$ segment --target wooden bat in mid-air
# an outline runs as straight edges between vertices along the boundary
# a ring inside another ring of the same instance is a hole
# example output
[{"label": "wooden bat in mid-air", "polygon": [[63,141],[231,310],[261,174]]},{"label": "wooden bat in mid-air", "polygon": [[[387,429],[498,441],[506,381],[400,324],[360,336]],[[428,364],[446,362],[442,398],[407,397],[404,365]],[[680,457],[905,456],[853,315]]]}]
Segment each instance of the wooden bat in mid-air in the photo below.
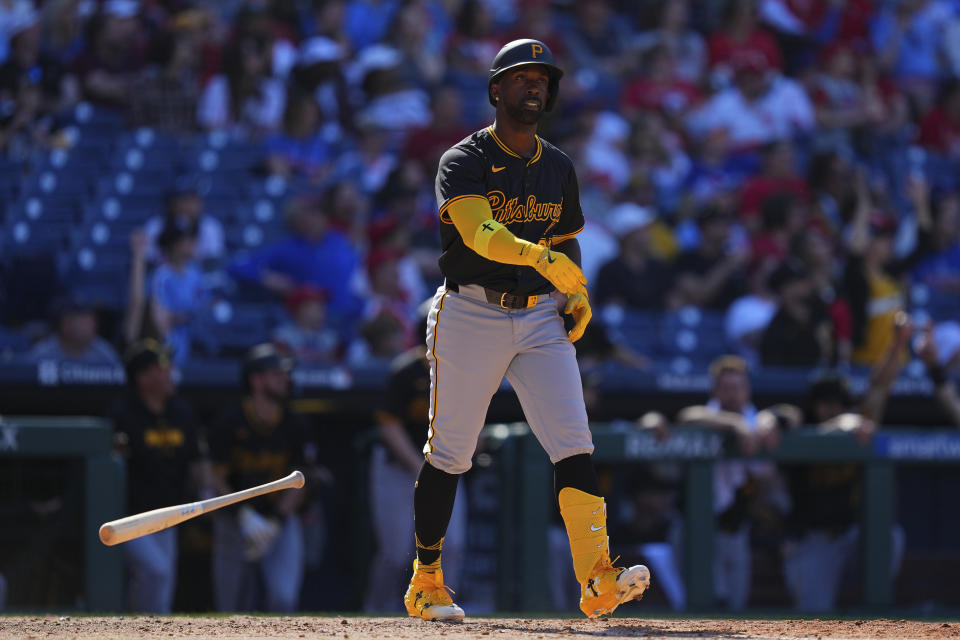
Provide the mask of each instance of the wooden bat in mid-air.
[{"label": "wooden bat in mid-air", "polygon": [[100,540],[106,545],[110,546],[163,530],[200,515],[249,499],[271,492],[294,488],[298,489],[303,487],[305,483],[304,475],[298,470],[283,478],[247,489],[200,501],[162,508],[136,514],[105,523],[99,529]]}]

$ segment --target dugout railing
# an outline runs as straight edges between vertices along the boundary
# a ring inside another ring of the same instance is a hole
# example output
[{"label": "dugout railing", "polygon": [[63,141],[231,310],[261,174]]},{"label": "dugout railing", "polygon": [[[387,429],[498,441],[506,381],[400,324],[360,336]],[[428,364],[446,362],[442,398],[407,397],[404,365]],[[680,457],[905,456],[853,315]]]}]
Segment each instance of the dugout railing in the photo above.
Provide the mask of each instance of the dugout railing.
[{"label": "dugout railing", "polygon": [[[813,429],[803,429],[784,435],[777,450],[759,457],[785,463],[856,463],[862,466],[861,537],[863,605],[876,611],[893,604],[893,578],[889,561],[892,542],[890,533],[894,520],[895,467],[898,463],[960,465],[960,433],[955,430],[879,430],[868,444],[861,444],[846,433],[819,434]],[[548,530],[551,518],[553,473],[547,457],[525,423],[491,425],[485,432],[496,444],[501,480],[501,503],[499,577],[499,608],[506,611],[550,611],[547,570],[549,559]],[[736,458],[735,447],[716,432],[692,428],[673,429],[665,440],[658,440],[653,433],[641,429],[593,425],[594,459],[599,464],[640,464],[651,461],[675,461],[684,463],[683,497],[685,526],[683,562],[688,608],[707,611],[713,607],[713,555],[715,528],[713,504],[713,463],[719,458]]]}]

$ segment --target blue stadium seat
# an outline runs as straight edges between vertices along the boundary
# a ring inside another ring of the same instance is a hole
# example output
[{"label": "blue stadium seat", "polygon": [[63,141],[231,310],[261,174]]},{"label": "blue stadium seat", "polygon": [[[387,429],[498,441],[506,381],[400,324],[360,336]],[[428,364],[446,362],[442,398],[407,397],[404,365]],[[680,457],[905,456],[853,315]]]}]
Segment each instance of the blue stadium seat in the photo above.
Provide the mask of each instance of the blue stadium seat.
[{"label": "blue stadium seat", "polygon": [[163,215],[164,211],[164,200],[155,196],[131,195],[108,195],[89,204],[85,216],[88,221],[103,220],[111,222],[128,222],[132,224],[142,224],[151,217]]},{"label": "blue stadium seat", "polygon": [[168,170],[145,170],[134,172],[123,170],[108,174],[100,179],[97,184],[97,194],[101,197],[107,197],[112,195],[163,198],[173,185],[174,181],[174,172],[172,168]]},{"label": "blue stadium seat", "polygon": [[21,181],[20,192],[24,196],[34,195],[39,196],[50,196],[69,197],[79,199],[85,199],[90,193],[90,177],[82,172],[42,170],[24,177]]}]

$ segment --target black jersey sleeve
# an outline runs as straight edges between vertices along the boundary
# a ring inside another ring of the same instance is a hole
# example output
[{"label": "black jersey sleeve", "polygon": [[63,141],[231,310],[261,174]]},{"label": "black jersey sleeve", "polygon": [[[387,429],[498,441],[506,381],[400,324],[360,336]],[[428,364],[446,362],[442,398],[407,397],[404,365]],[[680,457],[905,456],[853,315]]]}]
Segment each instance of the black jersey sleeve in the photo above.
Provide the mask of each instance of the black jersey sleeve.
[{"label": "black jersey sleeve", "polygon": [[554,230],[552,240],[554,245],[573,238],[583,230],[584,224],[584,217],[580,202],[578,180],[572,163],[563,186],[563,208],[560,220]]},{"label": "black jersey sleeve", "polygon": [[486,189],[484,180],[485,170],[479,150],[456,146],[446,151],[440,159],[435,188],[440,217],[443,222],[452,224],[448,211],[448,207],[455,202],[467,198],[480,198],[486,200]]}]

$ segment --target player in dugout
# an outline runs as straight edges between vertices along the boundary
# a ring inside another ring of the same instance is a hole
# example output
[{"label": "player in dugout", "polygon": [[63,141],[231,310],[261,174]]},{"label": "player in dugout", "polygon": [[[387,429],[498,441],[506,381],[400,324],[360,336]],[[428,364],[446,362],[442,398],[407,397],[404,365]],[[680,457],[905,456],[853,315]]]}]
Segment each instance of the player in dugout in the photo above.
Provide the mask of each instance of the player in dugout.
[{"label": "player in dugout", "polygon": [[[556,495],[570,543],[575,574],[581,588],[580,609],[590,618],[608,614],[622,603],[642,596],[651,578],[646,566],[617,567],[611,562],[605,505],[591,456],[594,450],[573,341],[579,340],[592,316],[576,236],[585,225],[573,163],[567,155],[537,135],[538,120],[556,102],[562,73],[545,43],[527,39],[507,43],[493,59],[488,82],[488,99],[496,111],[494,124],[472,134],[443,154],[436,179],[443,253],[438,261],[446,281],[436,291],[428,318],[427,340],[431,379],[429,421],[423,463],[413,492],[416,556],[413,575],[404,599],[409,615],[427,620],[462,620],[465,614],[448,594],[441,569],[441,551],[455,501],[459,477],[468,470],[490,401],[505,376],[516,392],[531,428],[554,465]],[[573,315],[575,323],[569,333],[565,331],[561,313]]]},{"label": "player in dugout", "polygon": [[[263,610],[274,612],[289,612],[297,610],[304,569],[304,537],[299,513],[306,496],[306,491],[287,491],[264,496],[218,512],[214,519],[213,566],[214,602],[218,611]],[[265,343],[251,348],[243,363],[244,392],[241,401],[226,410],[210,434],[210,450],[220,494],[276,480],[309,463],[312,456],[305,420],[289,408],[291,360],[280,356],[273,344]]]},{"label": "player in dugout", "polygon": [[[156,340],[145,339],[133,343],[124,354],[128,388],[108,414],[114,425],[114,448],[126,461],[128,494],[127,513],[136,513],[212,497],[213,477],[204,441],[189,405],[176,394],[171,374],[170,350]],[[170,528],[125,542],[123,548],[129,571],[127,606],[131,611],[164,614],[171,612],[176,583],[178,528]]]}]

